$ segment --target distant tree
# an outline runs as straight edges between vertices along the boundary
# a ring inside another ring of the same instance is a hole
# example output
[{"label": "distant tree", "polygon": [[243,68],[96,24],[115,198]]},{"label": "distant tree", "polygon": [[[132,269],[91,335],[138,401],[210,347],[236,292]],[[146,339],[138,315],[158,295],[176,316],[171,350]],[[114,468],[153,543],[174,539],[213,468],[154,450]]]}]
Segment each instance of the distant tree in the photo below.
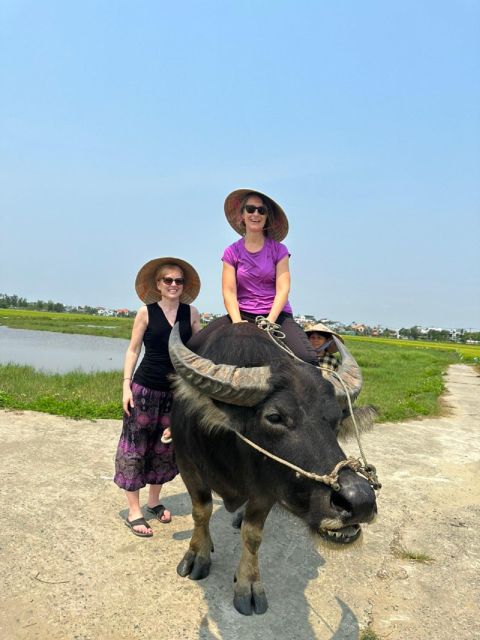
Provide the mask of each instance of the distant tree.
[{"label": "distant tree", "polygon": [[1,294],[1,304],[2,308],[28,308],[28,301],[24,298],[14,295]]},{"label": "distant tree", "polygon": [[87,306],[86,305],[83,309],[85,314],[93,315],[97,315],[97,309],[93,307]]},{"label": "distant tree", "polygon": [[480,332],[465,331],[461,337],[461,342],[465,343],[469,340],[480,341]]},{"label": "distant tree", "polygon": [[428,339],[434,341],[445,341],[450,339],[450,332],[447,330],[442,330],[430,329],[427,334]]},{"label": "distant tree", "polygon": [[420,334],[418,326],[413,326],[409,329],[410,335],[410,337],[415,340],[416,338],[417,340]]}]

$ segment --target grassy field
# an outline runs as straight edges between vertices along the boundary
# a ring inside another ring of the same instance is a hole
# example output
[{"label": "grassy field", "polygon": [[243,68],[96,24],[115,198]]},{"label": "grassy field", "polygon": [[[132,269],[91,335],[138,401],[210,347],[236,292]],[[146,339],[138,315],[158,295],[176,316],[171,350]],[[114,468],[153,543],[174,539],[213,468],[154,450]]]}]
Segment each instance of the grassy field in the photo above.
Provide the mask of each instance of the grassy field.
[{"label": "grassy field", "polygon": [[480,344],[473,345],[449,342],[437,342],[421,340],[399,340],[392,338],[381,338],[371,337],[354,336],[347,338],[353,343],[375,344],[376,345],[380,344],[402,348],[406,348],[411,347],[421,349],[432,349],[446,351],[452,351],[457,353],[460,360],[468,364],[476,364],[480,363]]},{"label": "grassy field", "polygon": [[453,350],[432,349],[424,346],[403,346],[399,348],[390,341],[386,344],[367,341],[363,339],[350,338],[346,343],[360,366],[364,377],[364,387],[357,404],[372,404],[379,409],[379,421],[398,421],[423,416],[439,414],[438,398],[444,389],[444,374],[449,364],[460,362],[459,355]]},{"label": "grassy field", "polygon": [[[49,331],[58,332],[112,337],[129,339],[134,318],[110,317],[100,317],[95,315],[29,311],[25,310],[0,309],[0,324],[12,328]],[[385,345],[406,348],[434,349],[443,351],[447,350],[455,352],[459,355],[460,359],[468,363],[480,363],[480,345],[468,345],[459,343],[419,341],[357,336],[353,337],[347,337],[349,344],[364,344]]]},{"label": "grassy field", "polygon": [[[480,345],[468,345],[362,337],[347,337],[346,342],[362,369],[365,383],[358,404],[373,404],[378,408],[380,421],[396,421],[439,413],[438,397],[444,389],[443,375],[448,365],[454,362],[478,363],[480,359]],[[0,365],[0,407],[33,410],[78,418],[121,418],[121,371],[89,374],[74,372],[63,375],[48,375],[26,366]],[[124,338],[129,339],[133,319],[61,313],[9,310],[1,309],[0,314],[0,325],[18,328]]]},{"label": "grassy field", "polygon": [[122,371],[90,373],[72,372],[65,374],[45,374],[27,366],[13,365],[0,365],[0,408],[31,410],[77,418],[95,419],[100,418],[108,418],[121,419],[122,415],[121,404],[122,380]]},{"label": "grassy field", "polygon": [[58,332],[63,333],[80,334],[129,339],[133,323],[133,318],[115,317],[102,317],[94,315],[16,310],[8,309],[0,309],[0,324],[11,328]]},{"label": "grassy field", "polygon": [[[350,338],[346,342],[360,365],[364,376],[364,388],[357,404],[373,404],[378,408],[380,421],[398,421],[419,416],[434,415],[439,412],[438,397],[444,389],[443,375],[448,365],[459,360],[459,356],[452,350],[431,349],[424,346],[404,346],[397,348],[391,345]],[[78,372],[50,375],[39,372],[30,367],[13,365],[0,366],[0,408],[26,409],[79,418],[108,418],[121,419],[121,407],[122,371],[88,374]]]}]

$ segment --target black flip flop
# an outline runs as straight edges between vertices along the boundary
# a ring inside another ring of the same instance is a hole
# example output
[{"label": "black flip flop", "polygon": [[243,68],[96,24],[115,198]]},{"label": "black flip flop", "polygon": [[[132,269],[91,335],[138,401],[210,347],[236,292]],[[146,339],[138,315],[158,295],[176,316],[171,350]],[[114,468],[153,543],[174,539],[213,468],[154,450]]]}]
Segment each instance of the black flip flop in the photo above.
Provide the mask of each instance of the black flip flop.
[{"label": "black flip flop", "polygon": [[161,504],[158,505],[154,507],[151,507],[147,506],[146,509],[152,513],[162,524],[167,524],[171,522],[171,516],[169,520],[163,520],[161,519],[165,511],[165,506]]},{"label": "black flip flop", "polygon": [[132,527],[142,525],[148,528],[151,528],[145,519],[142,517],[129,522],[128,517],[125,521],[125,525],[130,528],[133,534],[139,537],[147,538],[148,537],[152,537],[154,533],[146,533],[137,531]]}]

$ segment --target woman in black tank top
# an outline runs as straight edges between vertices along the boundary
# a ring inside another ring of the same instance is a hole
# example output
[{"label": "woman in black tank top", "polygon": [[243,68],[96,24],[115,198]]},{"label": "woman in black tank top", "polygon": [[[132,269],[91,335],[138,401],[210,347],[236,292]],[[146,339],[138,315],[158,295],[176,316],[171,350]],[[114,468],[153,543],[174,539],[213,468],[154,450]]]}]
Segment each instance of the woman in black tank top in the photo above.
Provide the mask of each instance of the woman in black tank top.
[{"label": "woman in black tank top", "polygon": [[[125,491],[129,509],[125,523],[136,536],[150,537],[154,534],[142,514],[139,498],[140,488],[149,484],[147,515],[164,523],[171,522],[171,514],[160,502],[159,496],[163,484],[171,480],[178,474],[170,433],[170,416],[172,401],[169,376],[174,370],[168,351],[168,342],[171,330],[177,321],[180,326],[180,332],[184,343],[200,330],[200,318],[197,309],[189,304],[198,295],[200,284],[198,275],[191,265],[176,258],[159,258],[144,265],[137,276],[136,289],[139,296],[146,304],[139,309],[133,325],[131,340],[125,356],[123,388],[123,401],[124,415],[122,431],[116,453],[114,482]],[[143,343],[145,350],[143,359],[135,371]]]}]

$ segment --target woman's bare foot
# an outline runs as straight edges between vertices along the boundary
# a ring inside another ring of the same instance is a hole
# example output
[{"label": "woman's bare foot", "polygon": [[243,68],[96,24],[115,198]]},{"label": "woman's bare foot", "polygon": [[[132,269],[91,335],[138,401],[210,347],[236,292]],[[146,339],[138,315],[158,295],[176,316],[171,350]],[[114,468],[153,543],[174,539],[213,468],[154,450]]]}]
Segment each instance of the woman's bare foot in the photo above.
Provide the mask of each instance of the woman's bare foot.
[{"label": "woman's bare foot", "polygon": [[171,522],[171,512],[165,508],[162,504],[158,504],[154,506],[147,505],[147,507],[155,516],[160,522],[166,524]]},{"label": "woman's bare foot", "polygon": [[141,535],[148,536],[152,535],[153,533],[152,529],[148,525],[140,524],[132,525],[133,522],[139,519],[143,519],[143,515],[141,511],[137,512],[133,512],[129,511],[126,521],[126,523],[132,530],[132,531],[136,532]]}]

